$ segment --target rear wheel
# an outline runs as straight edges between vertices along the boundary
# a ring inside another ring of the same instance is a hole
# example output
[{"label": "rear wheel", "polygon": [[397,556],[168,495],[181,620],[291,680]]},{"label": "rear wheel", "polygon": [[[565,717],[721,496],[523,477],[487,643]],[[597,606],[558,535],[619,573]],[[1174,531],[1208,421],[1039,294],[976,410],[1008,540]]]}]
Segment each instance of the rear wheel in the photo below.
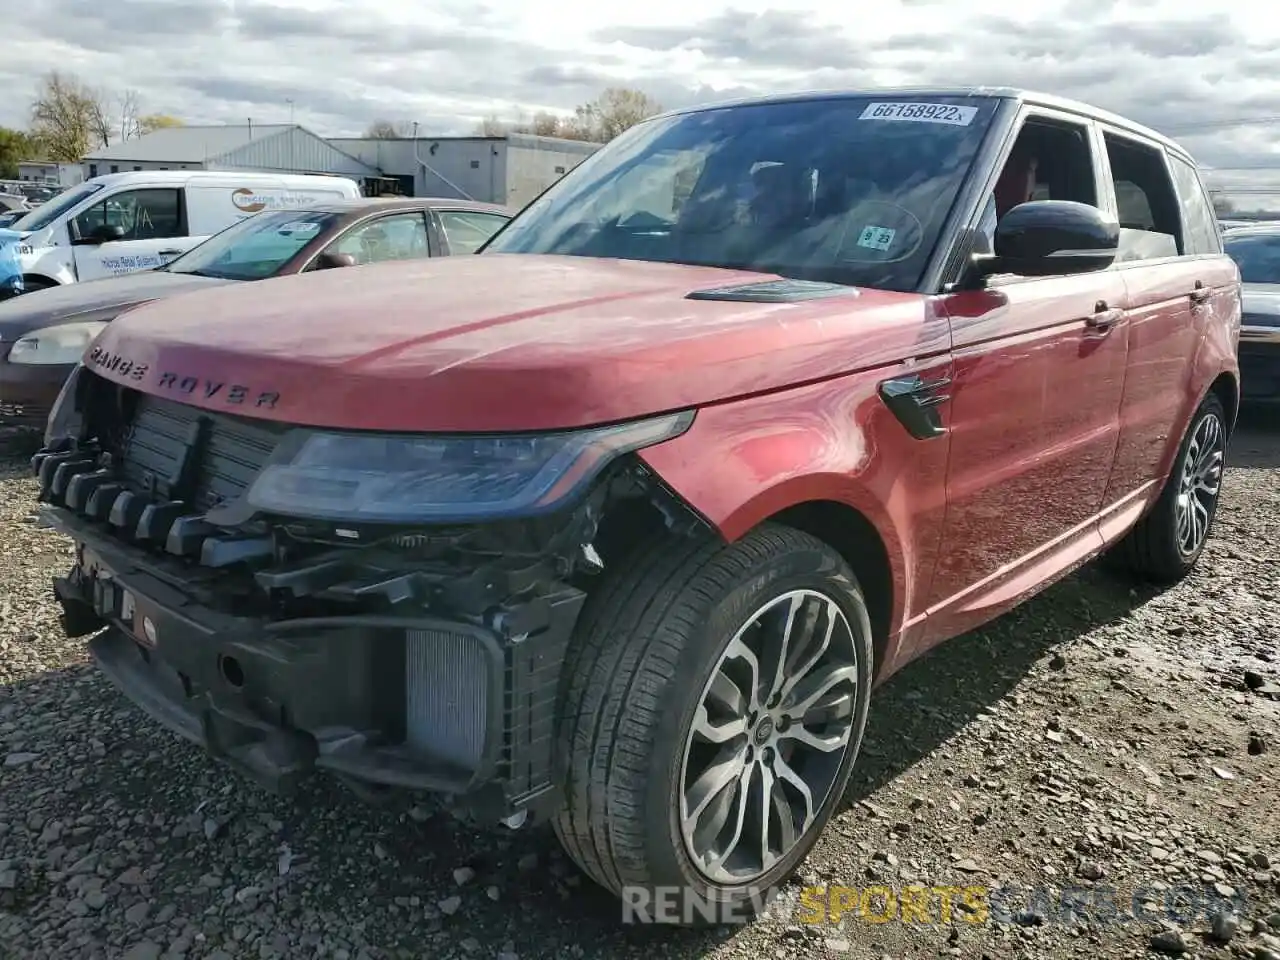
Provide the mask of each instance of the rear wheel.
[{"label": "rear wheel", "polygon": [[1171,584],[1185,577],[1196,565],[1207,541],[1219,501],[1228,437],[1226,415],[1221,401],[1212,392],[1203,401],[1193,417],[1156,505],[1116,547],[1115,558],[1137,575],[1157,583]]},{"label": "rear wheel", "polygon": [[853,574],[837,553],[817,539],[788,527],[764,526],[732,545],[657,540],[621,564],[589,603],[569,655],[559,746],[566,791],[555,828],[568,854],[597,882],[633,905],[663,903],[661,888],[678,888],[686,899],[665,902],[671,913],[640,913],[665,922],[696,922],[750,914],[804,859],[839,803],[861,744],[868,706],[872,661],[871,633],[866,607]]}]

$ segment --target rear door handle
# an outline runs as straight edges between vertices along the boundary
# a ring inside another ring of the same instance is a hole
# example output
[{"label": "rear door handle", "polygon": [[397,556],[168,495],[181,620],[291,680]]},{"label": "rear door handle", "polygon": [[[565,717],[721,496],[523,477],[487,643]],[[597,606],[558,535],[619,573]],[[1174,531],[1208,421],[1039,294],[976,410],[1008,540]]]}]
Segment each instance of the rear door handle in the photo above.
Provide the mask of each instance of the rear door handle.
[{"label": "rear door handle", "polygon": [[158,251],[159,256],[177,256],[181,255],[183,251],[176,249],[167,249]]},{"label": "rear door handle", "polygon": [[1095,312],[1085,320],[1086,326],[1091,329],[1105,332],[1109,330],[1123,318],[1123,310],[1116,308],[1110,308],[1105,301],[1098,301],[1095,307]]},{"label": "rear door handle", "polygon": [[1204,303],[1208,301],[1212,294],[1212,290],[1205,287],[1203,281],[1196,280],[1193,291],[1189,295],[1192,302],[1198,304]]}]

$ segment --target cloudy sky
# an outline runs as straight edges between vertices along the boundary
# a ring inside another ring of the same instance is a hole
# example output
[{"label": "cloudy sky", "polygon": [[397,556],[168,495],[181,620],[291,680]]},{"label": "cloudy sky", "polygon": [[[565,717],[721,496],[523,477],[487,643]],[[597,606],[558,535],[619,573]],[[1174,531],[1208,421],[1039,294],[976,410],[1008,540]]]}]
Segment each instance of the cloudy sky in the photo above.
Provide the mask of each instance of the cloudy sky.
[{"label": "cloudy sky", "polygon": [[808,0],[780,9],[747,0],[652,0],[617,5],[566,0],[420,0],[401,4],[284,0],[0,0],[5,39],[0,57],[0,125],[24,125],[29,94],[42,72],[58,67],[96,85],[137,90],[145,111],[170,113],[191,122],[282,121],[290,116],[326,135],[357,134],[375,117],[418,122],[427,134],[467,133],[483,115],[569,109],[612,84],[640,87],[668,107],[763,91],[910,83],[989,83],[1029,87],[1088,100],[1179,136],[1202,162],[1214,166],[1254,166],[1267,161],[1280,137],[1280,123],[1230,126],[1235,119],[1280,116],[1280,22],[1261,4],[1164,0],[874,0],[865,4]]}]

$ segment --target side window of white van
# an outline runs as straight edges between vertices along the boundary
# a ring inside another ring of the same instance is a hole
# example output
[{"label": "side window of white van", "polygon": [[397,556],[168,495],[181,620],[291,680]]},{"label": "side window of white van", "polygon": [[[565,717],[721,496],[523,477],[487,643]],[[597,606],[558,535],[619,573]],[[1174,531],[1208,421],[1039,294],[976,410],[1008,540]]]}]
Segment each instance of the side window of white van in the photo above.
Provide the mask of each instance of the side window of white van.
[{"label": "side window of white van", "polygon": [[123,232],[122,240],[140,240],[163,239],[183,236],[180,206],[180,189],[151,189],[120,192],[84,211],[74,219],[80,238],[88,238],[104,226],[119,226]]}]

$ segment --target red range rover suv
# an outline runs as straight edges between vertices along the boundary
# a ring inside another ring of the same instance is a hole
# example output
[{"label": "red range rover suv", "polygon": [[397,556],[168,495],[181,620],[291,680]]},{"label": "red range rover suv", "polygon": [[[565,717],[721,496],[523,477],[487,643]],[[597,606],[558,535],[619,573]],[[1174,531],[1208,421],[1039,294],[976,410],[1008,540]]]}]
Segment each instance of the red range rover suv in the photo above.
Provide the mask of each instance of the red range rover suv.
[{"label": "red range rover suv", "polygon": [[521,213],[477,256],[374,266],[188,293],[127,312],[99,336],[59,398],[34,465],[48,514],[78,544],[75,566],[54,585],[69,636],[87,636],[94,661],[142,710],[265,784],[286,788],[318,768],[364,792],[408,787],[477,822],[516,826],[548,820],[583,871],[616,894],[677,886],[721,909],[753,902],[794,872],[839,804],[858,754],[873,689],[913,658],[1001,613],[1104,552],[1143,576],[1170,583],[1192,570],[1210,532],[1238,402],[1239,281],[1192,158],[1161,135],[1081,104],[1011,90],[982,88],[810,94],[683,110],[645,121],[590,157]]}]

